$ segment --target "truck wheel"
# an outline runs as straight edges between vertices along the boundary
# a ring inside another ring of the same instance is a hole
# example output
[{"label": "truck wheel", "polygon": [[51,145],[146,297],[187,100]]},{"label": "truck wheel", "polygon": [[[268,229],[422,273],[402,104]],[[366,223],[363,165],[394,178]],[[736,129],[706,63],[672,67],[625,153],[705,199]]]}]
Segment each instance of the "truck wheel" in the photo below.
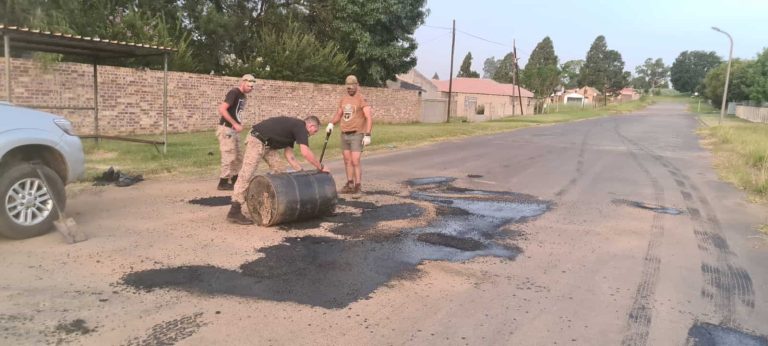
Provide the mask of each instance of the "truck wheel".
[{"label": "truck wheel", "polygon": [[[45,234],[52,228],[52,222],[59,217],[55,209],[52,198],[56,198],[57,205],[62,209],[65,207],[66,199],[64,185],[60,177],[47,166],[22,162],[13,164],[9,167],[3,167],[0,177],[0,202],[2,206],[0,213],[0,235],[14,239],[23,239]],[[48,186],[46,187],[39,175],[37,169],[45,176]]]}]

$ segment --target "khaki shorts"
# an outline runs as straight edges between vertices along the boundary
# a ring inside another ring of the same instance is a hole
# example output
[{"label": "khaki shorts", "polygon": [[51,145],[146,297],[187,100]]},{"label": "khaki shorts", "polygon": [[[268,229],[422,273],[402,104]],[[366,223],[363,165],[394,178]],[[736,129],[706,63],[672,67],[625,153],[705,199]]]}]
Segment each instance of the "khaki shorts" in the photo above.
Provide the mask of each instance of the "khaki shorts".
[{"label": "khaki shorts", "polygon": [[342,150],[347,151],[358,152],[362,152],[363,150],[362,140],[365,134],[357,132],[358,133],[344,134],[342,131],[341,136],[341,144]]}]

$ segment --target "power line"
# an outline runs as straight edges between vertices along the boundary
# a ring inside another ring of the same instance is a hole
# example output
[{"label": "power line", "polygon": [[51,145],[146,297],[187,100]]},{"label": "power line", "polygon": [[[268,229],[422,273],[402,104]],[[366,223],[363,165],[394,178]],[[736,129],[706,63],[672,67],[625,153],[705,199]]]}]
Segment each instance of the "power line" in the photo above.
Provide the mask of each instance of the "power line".
[{"label": "power line", "polygon": [[489,40],[479,36],[460,30],[456,30],[459,32],[466,35],[483,41],[501,46],[508,48],[512,48],[510,46],[505,44]]},{"label": "power line", "polygon": [[452,33],[448,32],[437,36],[424,41],[419,44],[422,45],[422,46],[426,44],[441,38],[443,38],[450,35]]},{"label": "power line", "polygon": [[436,29],[451,30],[453,30],[449,27],[433,26],[431,25],[423,24],[423,26]]}]

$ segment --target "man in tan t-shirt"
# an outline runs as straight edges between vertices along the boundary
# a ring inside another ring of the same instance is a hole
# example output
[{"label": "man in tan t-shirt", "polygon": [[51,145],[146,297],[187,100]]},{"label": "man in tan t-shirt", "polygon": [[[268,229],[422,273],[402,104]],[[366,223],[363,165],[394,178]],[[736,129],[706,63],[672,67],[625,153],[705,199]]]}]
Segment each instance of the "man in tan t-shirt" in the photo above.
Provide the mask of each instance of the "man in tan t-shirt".
[{"label": "man in tan t-shirt", "polygon": [[359,85],[357,79],[354,75],[348,75],[345,80],[347,95],[343,96],[339,103],[338,109],[325,130],[329,135],[332,131],[335,123],[340,123],[341,137],[341,143],[347,178],[347,184],[339,191],[343,194],[353,193],[361,194],[361,184],[362,170],[360,161],[364,146],[369,145],[371,141],[372,119],[372,110],[365,98],[359,91]]}]

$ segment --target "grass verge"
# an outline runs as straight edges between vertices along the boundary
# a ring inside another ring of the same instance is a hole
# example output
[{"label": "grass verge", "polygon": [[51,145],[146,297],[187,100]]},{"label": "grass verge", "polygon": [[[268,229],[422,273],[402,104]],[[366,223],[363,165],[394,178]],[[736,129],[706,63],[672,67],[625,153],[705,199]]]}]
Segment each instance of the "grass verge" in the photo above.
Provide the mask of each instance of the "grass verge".
[{"label": "grass verge", "polygon": [[[84,140],[86,156],[86,179],[91,180],[111,166],[124,171],[144,174],[144,176],[213,174],[218,171],[220,158],[216,139],[213,131],[191,133],[169,134],[168,154],[162,155],[150,145],[105,140],[98,144],[91,140]],[[456,122],[437,124],[374,124],[373,144],[366,148],[367,152],[391,150],[465,137],[503,132],[525,127],[565,122],[631,112],[645,107],[653,101],[643,100],[610,105],[599,109],[561,107],[559,112],[539,115],[510,117],[492,121],[476,123]],[[340,157],[339,135],[333,134],[329,140],[324,160]],[[310,146],[315,154],[319,156],[324,140],[324,133],[320,132],[311,138]],[[157,139],[159,136],[138,136],[136,138]]]},{"label": "grass verge", "polygon": [[725,116],[720,123],[720,111],[702,101],[700,112],[697,102],[692,100],[689,104],[689,110],[699,114],[699,118],[706,126],[701,128],[699,132],[704,139],[703,144],[711,148],[715,157],[715,166],[722,179],[732,183],[748,192],[750,199],[756,202],[768,202],[768,124],[752,123],[733,116]]}]

